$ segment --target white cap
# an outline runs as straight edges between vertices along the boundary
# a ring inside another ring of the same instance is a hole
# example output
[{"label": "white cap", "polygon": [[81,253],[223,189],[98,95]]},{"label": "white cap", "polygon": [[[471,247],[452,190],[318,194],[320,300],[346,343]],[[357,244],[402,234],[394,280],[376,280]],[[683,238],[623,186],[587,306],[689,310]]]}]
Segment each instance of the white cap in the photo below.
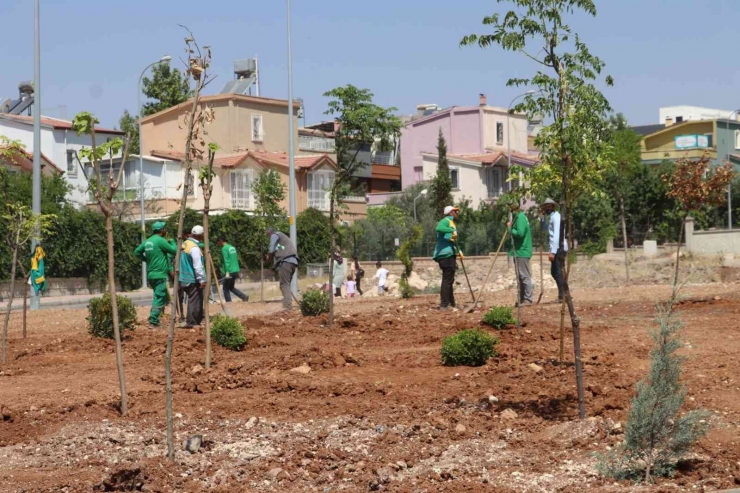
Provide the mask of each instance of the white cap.
[{"label": "white cap", "polygon": [[192,228],[191,234],[196,235],[202,235],[204,232],[203,226],[197,225]]},{"label": "white cap", "polygon": [[444,210],[444,215],[448,215],[453,211],[457,211],[461,210],[457,207],[451,206],[447,206]]}]

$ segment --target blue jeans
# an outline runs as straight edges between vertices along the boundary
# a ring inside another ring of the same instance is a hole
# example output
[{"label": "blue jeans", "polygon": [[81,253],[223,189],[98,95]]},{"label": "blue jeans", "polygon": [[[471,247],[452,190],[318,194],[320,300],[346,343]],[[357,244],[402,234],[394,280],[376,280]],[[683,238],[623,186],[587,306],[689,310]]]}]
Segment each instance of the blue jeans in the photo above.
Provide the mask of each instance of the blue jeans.
[{"label": "blue jeans", "polygon": [[224,302],[231,302],[231,292],[238,298],[243,301],[247,301],[249,297],[235,287],[235,284],[238,277],[238,273],[233,273],[230,278],[225,278],[223,281],[223,286]]}]

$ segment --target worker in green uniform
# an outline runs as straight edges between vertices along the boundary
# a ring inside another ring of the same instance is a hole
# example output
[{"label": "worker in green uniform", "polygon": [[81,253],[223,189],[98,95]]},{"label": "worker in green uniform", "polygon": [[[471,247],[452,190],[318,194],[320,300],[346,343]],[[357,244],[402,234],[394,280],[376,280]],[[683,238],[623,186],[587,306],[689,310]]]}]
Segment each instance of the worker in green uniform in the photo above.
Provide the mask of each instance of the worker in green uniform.
[{"label": "worker in green uniform", "polygon": [[34,293],[37,297],[41,291],[46,291],[45,272],[45,268],[44,263],[45,253],[41,245],[38,244],[35,249],[34,255],[31,261],[31,270],[30,281],[34,291]]},{"label": "worker in green uniform", "polygon": [[169,295],[167,285],[167,281],[171,267],[169,258],[177,253],[177,247],[173,240],[168,241],[164,237],[165,222],[158,221],[152,225],[153,235],[135,249],[134,254],[138,259],[147,263],[147,276],[149,284],[153,291],[153,299],[149,319],[150,328],[159,326],[160,315],[168,302]]},{"label": "worker in green uniform", "polygon": [[532,239],[530,225],[525,213],[521,210],[519,201],[515,200],[508,205],[513,216],[513,220],[506,223],[508,229],[512,240],[512,247],[509,252],[509,256],[513,256],[515,260],[515,272],[519,279],[519,295],[518,302],[523,306],[528,306],[532,305],[535,284],[532,279],[531,273],[530,260],[532,256]]},{"label": "worker in green uniform", "polygon": [[240,277],[240,267],[236,248],[228,243],[226,237],[222,235],[218,240],[221,249],[223,260],[223,267],[224,277],[223,284],[224,302],[231,302],[231,293],[244,302],[248,301],[249,297],[235,287],[236,280]]}]

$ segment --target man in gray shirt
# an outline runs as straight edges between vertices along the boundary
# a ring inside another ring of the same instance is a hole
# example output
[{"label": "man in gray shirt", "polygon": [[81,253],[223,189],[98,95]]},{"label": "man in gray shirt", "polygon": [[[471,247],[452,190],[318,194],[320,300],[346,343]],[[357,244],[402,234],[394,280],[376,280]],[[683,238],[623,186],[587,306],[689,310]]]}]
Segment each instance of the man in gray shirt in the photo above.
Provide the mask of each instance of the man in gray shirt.
[{"label": "man in gray shirt", "polygon": [[283,297],[283,310],[292,310],[292,303],[291,282],[294,274],[298,266],[299,259],[295,247],[288,236],[272,227],[267,228],[266,233],[270,238],[270,242],[268,250],[267,261],[273,260],[274,264],[273,268],[276,272],[278,276],[280,287]]}]

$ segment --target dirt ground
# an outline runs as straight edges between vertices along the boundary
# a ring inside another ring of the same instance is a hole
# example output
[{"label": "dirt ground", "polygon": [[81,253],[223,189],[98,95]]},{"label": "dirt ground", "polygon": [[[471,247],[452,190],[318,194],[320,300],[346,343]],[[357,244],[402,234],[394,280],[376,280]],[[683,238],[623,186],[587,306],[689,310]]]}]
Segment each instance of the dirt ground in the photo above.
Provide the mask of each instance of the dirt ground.
[{"label": "dirt ground", "polygon": [[[483,313],[438,312],[434,296],[339,301],[335,328],[328,330],[326,317],[302,318],[299,313],[276,315],[279,304],[233,304],[247,330],[249,344],[242,353],[214,347],[214,368],[203,370],[204,339],[199,330],[178,330],[174,349],[173,378],[177,457],[174,465],[166,461],[163,360],[166,332],[139,327],[124,342],[130,413],[121,418],[116,411],[118,388],[112,342],[92,339],[85,330],[85,310],[47,310],[30,314],[27,340],[20,339],[19,314],[12,314],[8,361],[0,370],[0,492],[95,491],[264,491],[521,492],[712,491],[735,487],[740,483],[740,300],[737,283],[685,286],[680,310],[686,365],[687,407],[712,410],[714,428],[674,476],[649,487],[614,482],[597,476],[595,455],[619,444],[635,383],[646,373],[655,301],[668,298],[668,286],[636,286],[575,291],[576,307],[581,318],[588,420],[578,421],[570,332],[566,333],[566,364],[558,364],[559,306],[548,304],[522,309],[525,324],[520,337],[515,329],[499,331],[499,355],[480,368],[441,366],[439,352],[442,339],[458,330],[478,326]],[[190,435],[203,435],[204,446],[194,455],[183,450],[183,443]],[[486,294],[484,305],[512,303],[513,291]],[[311,367],[308,373],[290,371],[304,365]],[[459,304],[468,300],[462,289],[457,294]],[[146,309],[139,309],[140,320],[146,321]]]}]

